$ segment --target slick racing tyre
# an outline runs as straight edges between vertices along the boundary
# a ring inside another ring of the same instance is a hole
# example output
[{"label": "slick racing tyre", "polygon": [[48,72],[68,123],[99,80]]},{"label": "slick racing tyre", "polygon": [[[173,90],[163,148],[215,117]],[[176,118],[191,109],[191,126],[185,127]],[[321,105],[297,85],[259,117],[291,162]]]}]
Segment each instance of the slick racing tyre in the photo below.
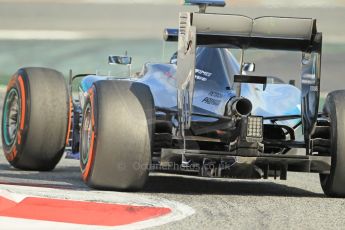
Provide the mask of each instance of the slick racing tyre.
[{"label": "slick racing tyre", "polygon": [[30,170],[48,171],[53,169],[59,161],[64,151],[67,135],[69,116],[69,97],[65,80],[61,73],[51,69],[43,68],[21,68],[12,77],[8,85],[4,101],[2,115],[2,126],[1,131],[4,154],[11,165],[19,169]]},{"label": "slick racing tyre", "polygon": [[83,119],[81,131],[80,154],[80,161],[83,179],[88,186],[99,189],[116,190],[140,190],[144,185],[148,176],[149,166],[151,160],[152,132],[153,128],[154,110],[153,98],[149,87],[140,83],[126,81],[112,80],[96,81],[89,91],[83,110]]},{"label": "slick racing tyre", "polygon": [[324,107],[324,111],[328,116],[330,120],[331,144],[330,148],[331,158],[331,167],[330,174],[320,174],[320,180],[322,188],[325,194],[332,197],[345,197],[345,90],[340,90],[338,91],[334,91],[328,94]]}]

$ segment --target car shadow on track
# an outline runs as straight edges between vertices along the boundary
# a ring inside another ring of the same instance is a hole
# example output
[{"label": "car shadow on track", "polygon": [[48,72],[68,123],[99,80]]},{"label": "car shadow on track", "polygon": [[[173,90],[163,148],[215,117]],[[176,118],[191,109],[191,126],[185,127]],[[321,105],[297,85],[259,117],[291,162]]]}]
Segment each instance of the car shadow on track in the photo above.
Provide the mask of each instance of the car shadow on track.
[{"label": "car shadow on track", "polygon": [[257,181],[228,179],[229,180],[192,177],[182,177],[178,175],[168,176],[161,175],[157,176],[150,176],[148,181],[144,189],[143,193],[164,193],[175,194],[196,195],[201,194],[224,195],[235,195],[258,196],[272,196],[295,197],[327,197],[321,193],[316,193],[303,189],[280,184],[272,182],[259,180]]},{"label": "car shadow on track", "polygon": [[25,171],[13,168],[8,164],[0,164],[0,184],[16,185],[23,186],[43,187],[50,188],[66,189],[81,190],[91,190],[82,182],[80,170],[78,166],[70,166],[58,167],[52,171],[48,172],[30,171]]}]

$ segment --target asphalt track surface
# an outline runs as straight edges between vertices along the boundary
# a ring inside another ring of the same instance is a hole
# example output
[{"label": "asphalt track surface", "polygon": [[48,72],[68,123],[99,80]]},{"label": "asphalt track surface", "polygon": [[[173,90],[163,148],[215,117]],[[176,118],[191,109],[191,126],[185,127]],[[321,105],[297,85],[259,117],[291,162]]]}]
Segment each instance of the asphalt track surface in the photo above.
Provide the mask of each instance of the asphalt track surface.
[{"label": "asphalt track surface", "polygon": [[[345,229],[345,200],[328,198],[323,195],[317,174],[289,173],[287,181],[269,179],[252,181],[248,180],[213,179],[176,175],[152,174],[144,190],[138,193],[123,193],[94,191],[85,186],[80,178],[79,160],[63,159],[53,172],[24,172],[11,168],[1,154],[0,159],[0,188],[22,194],[61,198],[76,198],[97,201],[107,201],[111,200],[139,204],[155,203],[160,204],[172,202],[176,209],[182,208],[189,216],[152,229]],[[111,24],[118,18],[125,17],[129,14],[139,14],[128,6],[88,5],[79,6],[58,4],[51,8],[44,4],[19,4],[1,3],[0,10],[1,19],[0,29],[15,29],[22,30],[24,21],[27,29],[49,29],[78,30],[94,36],[113,36],[119,34],[118,30],[127,31],[140,28],[134,19],[126,20],[126,25]],[[323,60],[324,91],[329,91],[335,88],[345,88],[344,71],[345,54],[342,37],[345,33],[344,29],[340,28],[345,19],[344,8],[277,9],[238,8],[239,12],[251,15],[271,14],[300,15],[319,15],[321,23],[322,30],[328,32],[329,36],[328,40],[330,44],[325,52]],[[157,27],[161,28],[163,23],[174,26],[178,7],[168,11],[166,7],[153,6],[141,8],[144,18],[140,23],[147,25],[147,21],[153,22],[140,33],[127,32],[126,36],[150,37],[151,33],[145,35],[144,31]],[[258,66],[265,61],[277,62],[271,66],[277,73],[284,67],[292,68],[297,62],[289,55],[284,62],[276,61],[276,55],[263,59],[257,58]],[[160,29],[155,32],[154,38],[160,36]],[[100,15],[93,20],[88,15]],[[109,33],[111,25],[116,28]],[[287,80],[291,77],[286,71]],[[156,17],[165,19],[155,21]],[[257,71],[265,72],[265,68]],[[76,14],[78,8],[80,14]],[[64,11],[64,17],[60,16]]]},{"label": "asphalt track surface", "polygon": [[152,229],[343,229],[345,225],[344,214],[345,200],[328,198],[324,196],[319,184],[318,175],[289,173],[287,181],[261,180],[257,181],[201,178],[187,176],[156,174],[151,175],[146,186],[142,192],[136,193],[126,193],[94,191],[86,187],[80,179],[79,160],[63,159],[53,172],[25,172],[14,169],[8,165],[5,159],[1,155],[0,160],[0,188],[16,193],[34,196],[95,201],[100,202],[123,202],[142,205],[147,204],[161,205],[167,201],[187,205],[187,213],[191,214],[194,209],[195,213],[181,220],[174,221]]}]

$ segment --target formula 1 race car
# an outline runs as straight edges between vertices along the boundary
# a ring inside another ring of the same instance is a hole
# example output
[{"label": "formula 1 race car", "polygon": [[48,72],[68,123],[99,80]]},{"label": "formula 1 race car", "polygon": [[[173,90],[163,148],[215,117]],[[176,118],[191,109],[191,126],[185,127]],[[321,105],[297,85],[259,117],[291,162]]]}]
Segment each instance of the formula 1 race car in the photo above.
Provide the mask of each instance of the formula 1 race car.
[{"label": "formula 1 race car", "polygon": [[[75,154],[80,153],[80,163],[83,181],[91,187],[99,189],[122,190],[137,190],[143,187],[150,171],[191,174],[206,177],[220,177],[254,179],[276,177],[286,180],[288,171],[319,173],[323,191],[329,196],[345,196],[345,91],[335,91],[328,94],[323,111],[319,112],[322,35],[316,28],[316,20],[308,18],[262,17],[253,19],[245,16],[205,13],[207,6],[224,6],[225,2],[221,0],[186,0],[185,3],[199,5],[200,12],[180,12],[178,29],[165,29],[164,40],[178,42],[178,51],[171,59],[170,63],[147,63],[137,77],[120,78],[90,74],[70,75],[69,85],[60,72],[45,68],[22,68],[15,73],[9,82],[3,107],[2,126],[2,138],[4,153],[12,166],[25,170],[53,170],[69,145]],[[302,53],[301,85],[300,89],[277,78],[253,75],[255,63],[245,63],[243,57],[247,49],[260,49],[293,51]],[[131,58],[126,56],[110,56],[108,62],[126,65],[131,65]],[[81,78],[78,97],[72,96],[72,84],[76,78]],[[242,55],[238,62],[229,49],[238,49]]]}]

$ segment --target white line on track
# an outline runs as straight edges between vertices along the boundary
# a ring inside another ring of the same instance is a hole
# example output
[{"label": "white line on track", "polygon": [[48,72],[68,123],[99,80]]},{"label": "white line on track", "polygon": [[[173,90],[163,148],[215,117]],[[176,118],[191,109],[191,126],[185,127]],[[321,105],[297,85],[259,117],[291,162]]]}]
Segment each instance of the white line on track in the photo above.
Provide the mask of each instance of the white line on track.
[{"label": "white line on track", "polygon": [[8,30],[0,29],[0,39],[3,40],[7,39],[20,40],[76,40],[88,38],[92,38],[91,36],[85,33],[78,31],[55,30]]},{"label": "white line on track", "polygon": [[13,201],[17,203],[21,202],[26,196],[24,195],[12,193],[8,191],[4,190],[0,190],[0,197],[3,197],[9,200]]},{"label": "white line on track", "polygon": [[[109,35],[105,35],[99,32],[95,33],[82,31],[56,30],[16,30],[0,29],[0,40],[74,40],[95,39],[99,39],[109,37]],[[345,34],[329,35],[326,34],[324,37],[324,42],[328,43],[337,44],[343,44],[345,41]]]},{"label": "white line on track", "polygon": [[177,0],[0,0],[0,4],[1,2],[12,3],[30,3],[51,4],[111,4],[124,5],[137,4],[164,5],[178,5],[181,3]]},{"label": "white line on track", "polygon": [[99,202],[143,206],[167,207],[171,209],[171,213],[160,217],[123,226],[116,227],[92,226],[55,222],[31,220],[5,217],[0,217],[1,229],[23,229],[24,225],[26,229],[44,230],[63,229],[71,230],[78,229],[83,229],[87,230],[92,229],[131,229],[141,229],[158,226],[183,219],[195,213],[194,209],[184,204],[178,202],[156,197],[150,197],[145,195],[132,193],[110,192],[106,191],[84,190],[79,191],[73,190],[55,189],[49,188],[20,186],[12,185],[0,185],[0,195],[8,199],[18,202],[27,197],[40,197],[71,200]]}]

